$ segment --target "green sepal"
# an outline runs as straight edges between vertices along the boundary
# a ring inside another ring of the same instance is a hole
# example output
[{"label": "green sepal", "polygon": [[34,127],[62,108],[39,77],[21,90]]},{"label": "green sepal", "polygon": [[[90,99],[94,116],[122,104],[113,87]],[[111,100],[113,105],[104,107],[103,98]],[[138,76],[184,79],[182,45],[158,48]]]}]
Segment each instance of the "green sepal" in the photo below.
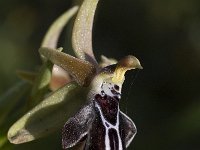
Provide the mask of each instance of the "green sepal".
[{"label": "green sepal", "polygon": [[9,129],[8,134],[8,138],[11,143],[18,144],[28,142],[39,138],[49,134],[57,130],[61,130],[62,127],[69,117],[78,110],[83,103],[85,102],[87,89],[82,87],[80,87],[74,82],[72,82],[54,92],[45,99],[30,111],[27,113],[22,117]]},{"label": "green sepal", "polygon": [[95,12],[98,2],[98,0],[84,0],[79,10],[76,18],[75,21],[72,34],[72,45],[76,55],[78,58],[89,61],[90,62],[95,66],[97,67],[97,63],[95,57],[93,53],[92,42],[92,31],[94,16]]}]

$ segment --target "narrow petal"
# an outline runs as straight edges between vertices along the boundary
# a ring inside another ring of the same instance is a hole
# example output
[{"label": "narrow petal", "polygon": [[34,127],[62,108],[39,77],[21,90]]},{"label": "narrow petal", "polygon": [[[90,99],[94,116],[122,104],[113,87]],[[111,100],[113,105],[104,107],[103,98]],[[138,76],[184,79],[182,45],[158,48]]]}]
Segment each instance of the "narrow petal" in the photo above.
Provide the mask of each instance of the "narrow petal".
[{"label": "narrow petal", "polygon": [[97,63],[93,53],[92,42],[92,32],[93,22],[95,11],[97,6],[98,0],[84,0],[77,15],[74,26],[73,30],[72,39],[72,45],[76,54],[78,58],[83,59],[89,61],[95,65],[96,67]]},{"label": "narrow petal", "polygon": [[50,60],[53,63],[61,67],[67,71],[74,79],[79,85],[83,86],[87,86],[90,82],[96,71],[94,66],[90,63],[86,61],[79,59],[76,58],[67,54],[60,52],[59,53],[56,49],[44,48],[40,48],[39,50],[40,54],[44,56]]},{"label": "narrow petal", "polygon": [[28,142],[39,138],[49,134],[57,130],[61,130],[62,127],[66,120],[70,116],[83,104],[86,98],[85,93],[85,88],[80,87],[79,88],[77,84],[73,82],[61,88],[53,93],[43,101],[26,114],[21,118],[9,129],[8,134],[8,138],[11,143],[18,144]]}]

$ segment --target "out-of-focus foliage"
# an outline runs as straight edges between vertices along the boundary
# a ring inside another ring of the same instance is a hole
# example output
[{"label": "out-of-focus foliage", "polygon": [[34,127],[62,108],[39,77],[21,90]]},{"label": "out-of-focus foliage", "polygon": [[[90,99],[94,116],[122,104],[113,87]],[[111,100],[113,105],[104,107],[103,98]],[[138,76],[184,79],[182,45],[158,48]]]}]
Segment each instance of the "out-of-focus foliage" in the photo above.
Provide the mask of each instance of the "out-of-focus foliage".
[{"label": "out-of-focus foliage", "polygon": [[[128,54],[133,54],[139,57],[145,69],[140,72],[132,86],[129,86],[134,81],[128,74],[121,101],[122,108],[136,123],[138,131],[134,141],[131,145],[129,149],[152,150],[168,149],[185,150],[191,149],[196,150],[200,147],[199,141],[200,135],[200,96],[199,92],[200,86],[200,25],[200,1],[196,0],[154,0],[150,1],[140,0],[108,0],[106,1],[100,1],[95,20],[93,40],[93,45],[95,50],[95,55],[100,57],[101,54],[111,57],[119,58]],[[0,63],[0,95],[6,92],[18,79],[15,74],[16,69],[25,69],[30,70],[41,63],[39,59],[38,49],[42,38],[48,27],[53,20],[72,5],[71,1],[24,0],[2,0],[0,3],[0,44],[1,48]],[[58,133],[47,138],[18,146],[14,149],[20,149],[20,146],[30,149],[30,144],[35,149],[44,149],[47,145],[56,150],[58,145],[62,143]],[[66,30],[63,34],[60,43],[66,45],[70,31]],[[0,145],[4,142],[6,138],[1,136],[4,131],[0,131]],[[8,143],[2,149],[8,149],[13,146]],[[9,123],[9,117],[4,120]]]}]

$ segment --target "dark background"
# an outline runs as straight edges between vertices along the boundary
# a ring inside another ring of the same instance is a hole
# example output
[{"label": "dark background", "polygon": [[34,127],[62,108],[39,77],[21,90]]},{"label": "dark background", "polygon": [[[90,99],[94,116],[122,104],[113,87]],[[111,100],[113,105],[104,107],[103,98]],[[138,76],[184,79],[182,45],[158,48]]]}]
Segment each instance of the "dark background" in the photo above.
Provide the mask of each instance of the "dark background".
[{"label": "dark background", "polygon": [[[140,150],[189,150],[199,150],[200,146],[200,41],[200,0],[194,0],[100,0],[95,18],[93,34],[93,46],[97,60],[102,55],[119,59],[129,54],[135,55],[141,62],[144,69],[140,71],[132,71],[127,74],[125,84],[123,88],[123,98],[121,102],[121,109],[133,119],[137,127],[138,132],[129,149]],[[66,0],[1,0],[0,5],[0,92],[1,95],[10,87],[19,80],[15,74],[16,69],[35,70],[41,63],[39,57],[38,50],[41,41],[47,29],[56,17],[72,6],[72,1]],[[43,142],[36,143],[38,149],[44,149],[49,139],[42,139]],[[60,40],[60,46],[66,45],[68,38],[63,34]],[[53,149],[60,149],[54,145]]]}]

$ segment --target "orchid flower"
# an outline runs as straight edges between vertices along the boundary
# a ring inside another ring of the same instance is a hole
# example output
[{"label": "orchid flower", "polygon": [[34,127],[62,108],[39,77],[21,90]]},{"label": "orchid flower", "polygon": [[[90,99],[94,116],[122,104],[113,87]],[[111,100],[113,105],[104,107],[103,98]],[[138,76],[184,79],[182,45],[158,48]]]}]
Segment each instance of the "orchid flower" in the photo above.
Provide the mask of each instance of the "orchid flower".
[{"label": "orchid flower", "polygon": [[[19,144],[31,141],[45,136],[57,130],[62,130],[62,147],[65,149],[73,147],[79,143],[82,143],[82,149],[89,150],[109,150],[121,150],[127,148],[136,134],[136,127],[132,120],[120,110],[119,106],[121,95],[122,86],[125,79],[125,72],[132,69],[142,69],[139,60],[135,57],[131,55],[125,57],[118,61],[102,56],[102,62],[98,64],[93,53],[92,42],[92,32],[93,20],[98,1],[99,0],[84,0],[79,10],[74,23],[72,37],[72,45],[76,57],[67,54],[62,52],[62,48],[57,48],[57,42],[60,34],[63,28],[70,18],[77,12],[78,8],[76,5],[57,19],[52,25],[48,31],[43,41],[39,50],[40,56],[43,61],[43,65],[41,69],[33,83],[31,95],[31,102],[30,107],[33,108],[29,111],[10,127],[8,134],[8,138],[11,143]],[[52,91],[48,93],[49,84]]]}]

